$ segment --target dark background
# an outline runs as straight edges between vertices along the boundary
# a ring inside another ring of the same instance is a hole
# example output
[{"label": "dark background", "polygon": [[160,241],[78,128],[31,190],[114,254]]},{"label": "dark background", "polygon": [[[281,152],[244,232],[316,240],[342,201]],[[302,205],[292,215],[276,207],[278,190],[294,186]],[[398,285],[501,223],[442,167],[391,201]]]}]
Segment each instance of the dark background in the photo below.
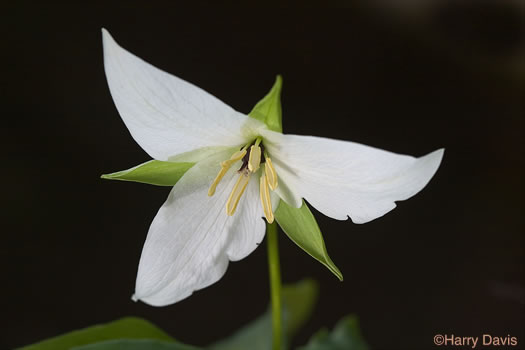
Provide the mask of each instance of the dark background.
[{"label": "dark background", "polygon": [[434,334],[517,336],[522,349],[524,342],[524,153],[522,4],[518,1],[445,1],[397,2],[368,1],[356,2],[327,2],[322,6],[295,7],[269,4],[265,7],[213,6],[203,2],[191,7],[175,2],[130,2],[120,6],[98,1],[85,5],[12,1],[1,10],[2,46],[2,188],[2,243],[0,247],[0,349],[20,346],[75,329],[129,315],[147,318],[180,340],[202,346],[227,335],[265,310],[268,300],[265,244],[242,262],[232,263],[222,281],[173,306],[157,308],[130,301],[140,253],[150,223],[170,189],[139,184],[103,181],[99,174],[125,169],[148,160],[147,154],[133,141],[115,109],[103,74],[101,27],[105,26],[122,46],[155,65],[201,87],[245,114],[270,88],[277,73],[284,75],[283,120],[285,132],[350,140],[418,157],[443,146],[447,151],[438,173],[422,192],[382,218],[364,225],[335,221],[315,212],[330,254],[346,278],[343,283],[282,235],[280,242],[284,283],[311,276],[321,283],[321,298],[313,318],[295,340],[298,346],[323,325],[330,327],[347,313],[358,313],[364,335],[374,349],[432,349]]}]

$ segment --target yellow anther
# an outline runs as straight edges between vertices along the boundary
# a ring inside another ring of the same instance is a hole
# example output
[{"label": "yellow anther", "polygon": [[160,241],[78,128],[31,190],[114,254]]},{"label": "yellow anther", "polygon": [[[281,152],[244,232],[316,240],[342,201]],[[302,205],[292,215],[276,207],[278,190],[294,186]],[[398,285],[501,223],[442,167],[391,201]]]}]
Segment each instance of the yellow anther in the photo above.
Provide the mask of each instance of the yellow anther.
[{"label": "yellow anther", "polygon": [[221,166],[223,167],[227,166],[229,167],[234,163],[239,160],[240,160],[245,156],[247,152],[246,149],[241,149],[243,150],[238,151],[231,156],[230,159],[225,161],[221,162]]},{"label": "yellow anther", "polygon": [[237,206],[242,195],[246,188],[250,178],[250,174],[242,172],[239,177],[230,195],[226,204],[226,210],[228,215],[231,216],[235,213]]},{"label": "yellow anther", "polygon": [[269,189],[268,182],[266,177],[264,173],[260,178],[260,196],[263,209],[264,212],[268,223],[273,223],[274,219]]},{"label": "yellow anther", "polygon": [[221,168],[218,174],[210,187],[208,191],[208,196],[213,196],[215,192],[217,186],[232,165],[236,162],[240,160],[245,156],[247,152],[245,148],[243,150],[235,152],[230,158],[231,159],[221,162]]},{"label": "yellow anther", "polygon": [[228,167],[221,167],[221,169],[210,187],[208,191],[208,196],[213,196],[215,192],[216,188],[218,184],[224,176],[228,170],[229,169],[229,165]]},{"label": "yellow anther", "polygon": [[269,187],[274,191],[278,186],[278,179],[274,168],[270,158],[269,157],[265,157],[265,173]]},{"label": "yellow anther", "polygon": [[256,144],[250,147],[250,154],[248,163],[248,167],[249,171],[253,173],[258,170],[259,166],[260,166],[261,156],[261,150],[260,145]]}]

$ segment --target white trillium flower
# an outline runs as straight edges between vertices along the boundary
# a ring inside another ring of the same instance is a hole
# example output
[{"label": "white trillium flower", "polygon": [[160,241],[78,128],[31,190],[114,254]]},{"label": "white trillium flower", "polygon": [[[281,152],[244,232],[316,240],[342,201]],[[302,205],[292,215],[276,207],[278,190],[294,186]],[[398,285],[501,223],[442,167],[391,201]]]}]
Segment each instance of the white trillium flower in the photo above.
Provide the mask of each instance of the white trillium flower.
[{"label": "white trillium flower", "polygon": [[109,89],[119,113],[134,139],[153,159],[161,161],[194,163],[176,183],[152,222],[141,256],[133,299],[157,306],[172,304],[217,281],[224,275],[229,262],[243,259],[253,251],[263,239],[265,232],[264,216],[268,222],[274,221],[274,213],[280,200],[294,208],[301,207],[303,199],[326,216],[340,220],[351,218],[354,223],[365,223],[381,216],[394,209],[397,201],[408,199],[424,188],[439,167],[443,154],[442,148],[420,158],[397,154],[356,143],[311,136],[286,135],[270,130],[265,123],[238,112],[205,91],[183,80],[158,69],[119,46],[103,28],[104,63]]}]

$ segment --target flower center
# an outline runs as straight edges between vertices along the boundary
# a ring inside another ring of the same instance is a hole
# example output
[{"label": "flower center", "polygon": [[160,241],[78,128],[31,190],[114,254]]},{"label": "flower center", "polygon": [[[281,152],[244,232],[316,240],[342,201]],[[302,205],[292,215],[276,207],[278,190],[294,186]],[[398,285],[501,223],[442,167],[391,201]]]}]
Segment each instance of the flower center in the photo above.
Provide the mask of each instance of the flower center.
[{"label": "flower center", "polygon": [[217,186],[233,164],[242,160],[242,164],[238,172],[239,176],[226,203],[226,212],[231,217],[235,212],[241,197],[245,190],[249,182],[251,175],[257,173],[261,166],[265,167],[260,173],[260,196],[261,202],[266,218],[269,223],[273,223],[274,219],[269,189],[273,191],[278,187],[278,182],[276,173],[270,158],[266,152],[263,144],[261,143],[262,139],[259,137],[253,143],[245,145],[242,149],[236,152],[227,160],[220,163],[221,167],[220,171],[211,185],[208,192],[208,196],[213,196]]}]

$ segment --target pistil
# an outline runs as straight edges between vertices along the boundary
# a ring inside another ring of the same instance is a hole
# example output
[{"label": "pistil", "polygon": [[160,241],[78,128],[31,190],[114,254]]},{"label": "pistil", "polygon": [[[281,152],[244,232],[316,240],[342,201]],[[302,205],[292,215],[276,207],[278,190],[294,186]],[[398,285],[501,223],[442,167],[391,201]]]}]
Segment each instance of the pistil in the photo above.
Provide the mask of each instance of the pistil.
[{"label": "pistil", "polygon": [[251,146],[248,164],[248,169],[253,173],[257,171],[260,165],[261,161],[261,148],[259,145],[261,141],[261,138],[257,138],[255,144]]}]

